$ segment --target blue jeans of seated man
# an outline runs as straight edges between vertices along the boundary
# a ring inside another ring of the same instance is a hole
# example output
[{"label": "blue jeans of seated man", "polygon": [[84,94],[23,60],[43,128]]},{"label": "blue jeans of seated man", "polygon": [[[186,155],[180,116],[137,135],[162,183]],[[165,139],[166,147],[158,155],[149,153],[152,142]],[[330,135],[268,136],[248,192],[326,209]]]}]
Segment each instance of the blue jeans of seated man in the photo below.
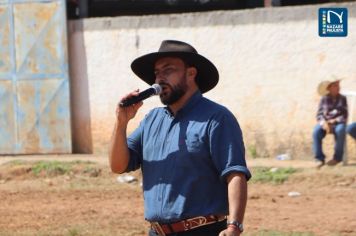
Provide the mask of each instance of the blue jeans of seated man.
[{"label": "blue jeans of seated man", "polygon": [[347,133],[351,135],[355,140],[356,138],[356,122],[355,122],[351,124],[347,127]]},{"label": "blue jeans of seated man", "polygon": [[[346,126],[344,123],[340,123],[334,126],[333,133],[335,139],[334,152],[333,160],[334,159],[338,161],[342,161],[342,159],[344,151],[344,147],[346,131]],[[326,132],[322,127],[321,125],[317,124],[314,129],[313,134],[313,147],[315,158],[321,161],[324,161],[325,157],[325,156],[322,149],[322,139],[326,136]]]}]

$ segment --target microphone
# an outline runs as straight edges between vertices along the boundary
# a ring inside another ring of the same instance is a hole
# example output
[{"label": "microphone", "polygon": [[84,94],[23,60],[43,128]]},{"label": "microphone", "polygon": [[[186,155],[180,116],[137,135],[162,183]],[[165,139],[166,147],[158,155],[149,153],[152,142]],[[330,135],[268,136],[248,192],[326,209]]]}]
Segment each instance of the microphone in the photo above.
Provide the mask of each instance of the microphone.
[{"label": "microphone", "polygon": [[150,88],[139,93],[137,96],[133,96],[126,99],[119,103],[119,106],[123,107],[127,107],[137,103],[154,95],[158,95],[160,94],[162,90],[161,86],[157,84],[153,84]]}]

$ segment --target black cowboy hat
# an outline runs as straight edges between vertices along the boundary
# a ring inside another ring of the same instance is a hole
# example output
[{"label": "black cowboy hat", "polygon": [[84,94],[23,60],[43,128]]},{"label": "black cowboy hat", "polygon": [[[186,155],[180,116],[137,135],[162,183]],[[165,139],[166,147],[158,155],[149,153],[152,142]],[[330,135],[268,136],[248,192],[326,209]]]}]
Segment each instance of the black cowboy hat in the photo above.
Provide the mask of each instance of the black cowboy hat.
[{"label": "black cowboy hat", "polygon": [[218,82],[219,78],[218,70],[211,61],[199,54],[194,47],[184,42],[173,40],[166,40],[162,42],[158,52],[151,53],[140,57],[134,60],[131,65],[131,68],[136,75],[144,81],[150,85],[154,84],[155,80],[154,67],[155,62],[160,58],[165,57],[178,57],[184,60],[188,65],[196,68],[197,70],[196,82],[201,92],[204,93],[210,90],[215,87]]}]

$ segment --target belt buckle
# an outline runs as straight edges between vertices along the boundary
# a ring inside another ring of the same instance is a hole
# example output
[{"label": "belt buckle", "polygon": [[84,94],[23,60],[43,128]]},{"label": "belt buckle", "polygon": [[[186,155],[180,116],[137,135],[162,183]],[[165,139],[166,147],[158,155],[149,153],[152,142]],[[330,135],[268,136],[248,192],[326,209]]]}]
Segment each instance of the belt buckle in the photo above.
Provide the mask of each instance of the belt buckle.
[{"label": "belt buckle", "polygon": [[206,217],[198,216],[200,217],[196,217],[185,220],[184,224],[185,230],[189,230],[192,229],[197,228],[199,227],[207,224],[207,220]]},{"label": "belt buckle", "polygon": [[166,236],[166,235],[161,226],[158,222],[151,222],[151,226],[153,230],[157,233],[158,233],[159,236]]}]

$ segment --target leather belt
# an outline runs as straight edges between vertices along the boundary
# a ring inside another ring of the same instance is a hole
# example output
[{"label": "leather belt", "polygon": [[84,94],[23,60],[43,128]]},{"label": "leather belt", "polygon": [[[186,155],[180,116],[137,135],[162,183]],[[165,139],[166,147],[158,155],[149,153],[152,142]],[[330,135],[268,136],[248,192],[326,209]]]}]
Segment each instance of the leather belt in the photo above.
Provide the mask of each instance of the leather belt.
[{"label": "leather belt", "polygon": [[183,220],[181,221],[169,224],[161,224],[157,222],[150,222],[151,226],[152,229],[160,236],[165,236],[168,234],[176,233],[186,231],[197,228],[203,226],[215,223],[222,221],[226,219],[226,216],[222,215],[210,215],[206,216],[200,216]]}]

